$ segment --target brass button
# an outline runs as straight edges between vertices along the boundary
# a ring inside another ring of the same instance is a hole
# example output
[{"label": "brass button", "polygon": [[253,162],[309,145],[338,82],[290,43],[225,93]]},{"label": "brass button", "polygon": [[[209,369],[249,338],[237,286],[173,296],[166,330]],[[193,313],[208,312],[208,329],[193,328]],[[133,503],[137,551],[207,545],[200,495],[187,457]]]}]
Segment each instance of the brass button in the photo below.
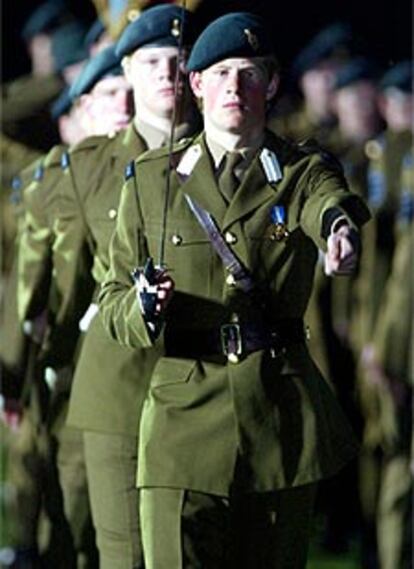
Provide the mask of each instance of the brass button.
[{"label": "brass button", "polygon": [[136,9],[130,9],[128,12],[127,17],[129,22],[133,22],[137,20],[140,15],[140,10]]},{"label": "brass button", "polygon": [[181,245],[183,240],[181,236],[177,234],[174,234],[171,238],[171,243],[172,241],[173,245],[177,246]]},{"label": "brass button", "polygon": [[111,208],[108,212],[108,217],[112,220],[116,218],[117,214],[117,210],[115,208]]},{"label": "brass button", "polygon": [[234,276],[231,274],[229,274],[226,278],[226,283],[227,285],[232,287],[235,286],[236,282]]},{"label": "brass button", "polygon": [[228,358],[229,363],[235,364],[239,363],[240,360],[237,354],[231,353],[227,355],[227,360]]},{"label": "brass button", "polygon": [[225,241],[229,244],[233,244],[237,243],[237,236],[233,233],[229,231],[228,230],[225,234]]}]

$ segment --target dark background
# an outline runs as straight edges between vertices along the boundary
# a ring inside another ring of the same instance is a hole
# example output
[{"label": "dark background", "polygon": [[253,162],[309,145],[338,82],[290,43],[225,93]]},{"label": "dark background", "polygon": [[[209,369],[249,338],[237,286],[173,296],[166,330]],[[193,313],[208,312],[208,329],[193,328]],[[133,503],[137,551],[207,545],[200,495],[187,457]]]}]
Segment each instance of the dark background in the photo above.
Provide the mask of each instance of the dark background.
[{"label": "dark background", "polygon": [[[202,22],[206,23],[213,18],[226,12],[235,10],[246,9],[263,15],[271,25],[277,54],[284,69],[288,67],[293,58],[313,35],[322,27],[332,22],[344,20],[350,23],[355,31],[356,38],[366,44],[368,53],[376,57],[385,67],[398,60],[412,57],[412,0],[379,0],[375,2],[371,0],[315,0],[311,2],[292,0],[210,0],[204,0],[200,13]],[[24,47],[18,34],[23,23],[33,8],[40,4],[42,0],[3,0],[2,5],[2,32],[1,36],[2,74],[2,81],[7,81],[30,69]],[[87,0],[69,0],[69,4],[77,14],[88,22],[92,22],[95,16],[93,4]]]}]

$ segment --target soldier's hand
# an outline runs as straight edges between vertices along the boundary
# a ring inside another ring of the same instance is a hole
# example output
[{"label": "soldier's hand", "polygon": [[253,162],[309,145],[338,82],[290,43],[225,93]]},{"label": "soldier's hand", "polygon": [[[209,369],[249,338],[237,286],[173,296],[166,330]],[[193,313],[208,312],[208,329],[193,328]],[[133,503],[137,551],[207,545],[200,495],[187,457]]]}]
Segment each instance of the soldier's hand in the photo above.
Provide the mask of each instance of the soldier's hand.
[{"label": "soldier's hand", "polygon": [[356,231],[347,225],[342,225],[328,237],[327,244],[327,252],[325,258],[325,273],[330,276],[341,275],[348,275],[353,273],[357,265],[359,249],[359,239]]}]

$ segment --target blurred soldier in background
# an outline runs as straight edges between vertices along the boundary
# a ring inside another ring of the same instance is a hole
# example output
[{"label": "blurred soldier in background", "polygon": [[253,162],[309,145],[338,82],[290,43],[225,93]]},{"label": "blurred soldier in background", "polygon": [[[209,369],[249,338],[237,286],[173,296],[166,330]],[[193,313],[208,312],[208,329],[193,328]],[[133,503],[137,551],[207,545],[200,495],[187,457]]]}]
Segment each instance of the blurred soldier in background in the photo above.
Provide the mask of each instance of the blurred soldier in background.
[{"label": "blurred soldier in background", "polygon": [[[24,486],[30,483],[34,486],[30,502],[35,511],[32,516],[25,516],[35,528],[37,523],[35,490],[41,496],[53,497],[62,489],[61,506],[65,515],[63,523],[71,527],[59,552],[54,549],[49,554],[51,567],[69,567],[88,568],[97,566],[96,550],[94,545],[83,456],[83,444],[78,432],[64,426],[71,382],[71,366],[58,368],[57,374],[45,368],[45,354],[36,353],[35,358],[39,369],[31,385],[26,388],[28,395],[28,406],[24,414],[21,432],[26,433],[25,439],[21,433],[17,446],[11,449],[9,456],[9,474],[10,484],[19,483],[18,493],[28,492]],[[24,193],[25,221],[20,237],[18,297],[20,313],[20,319],[14,316],[32,335],[31,344],[36,340],[36,327],[41,322],[46,323],[44,308],[49,296],[51,248],[53,239],[52,229],[58,192],[57,185],[62,175],[61,157],[65,147],[57,146],[50,151],[36,175],[36,179]],[[108,131],[114,132],[127,122],[128,94],[129,88],[121,75],[119,60],[113,55],[113,48],[108,48],[110,53],[99,53],[81,73],[78,82],[87,87],[84,94],[74,100],[65,90],[52,109],[53,115],[59,124],[62,140],[69,144],[74,144],[87,136]],[[39,465],[36,472],[29,471],[25,466],[28,455]],[[55,476],[53,483],[42,474],[45,470],[53,472]],[[48,396],[39,402],[39,384]],[[52,519],[53,523],[59,527],[59,520]],[[43,337],[36,341],[45,342]],[[124,119],[120,123],[122,111]],[[66,338],[68,345],[71,338]]]},{"label": "blurred soldier in background", "polygon": [[32,70],[30,74],[17,79],[10,83],[2,86],[2,104],[1,131],[13,139],[23,143],[32,148],[47,151],[60,140],[55,124],[50,116],[49,105],[57,96],[66,83],[70,83],[74,76],[79,70],[79,64],[88,56],[82,42],[87,29],[82,23],[74,19],[68,11],[64,2],[57,0],[47,2],[39,6],[29,18],[22,33],[27,44],[32,63]]},{"label": "blurred soldier in background", "polygon": [[293,63],[290,79],[298,85],[302,96],[302,102],[296,111],[281,116],[277,114],[277,107],[275,119],[269,121],[269,127],[296,141],[312,138],[316,139],[318,143],[327,148],[332,141],[330,137],[332,130],[336,123],[336,118],[333,105],[333,90],[336,73],[344,62],[349,58],[353,40],[352,30],[348,25],[341,23],[328,26],[317,34],[299,54]]},{"label": "blurred soldier in background", "polygon": [[406,557],[410,555],[406,537],[408,531],[410,482],[409,468],[411,436],[411,400],[409,352],[412,294],[411,277],[400,281],[401,293],[395,290],[396,279],[403,275],[411,253],[411,273],[412,269],[412,239],[413,133],[412,129],[413,105],[413,73],[412,62],[406,61],[396,65],[385,74],[380,84],[379,106],[387,127],[381,136],[369,142],[366,147],[369,158],[368,187],[368,199],[375,217],[363,235],[363,252],[357,289],[356,312],[354,316],[351,337],[360,365],[358,376],[358,392],[364,420],[363,452],[360,471],[360,491],[365,523],[364,534],[368,540],[366,551],[367,567],[379,550],[381,568],[406,567]]},{"label": "blurred soldier in background", "polygon": [[[339,69],[334,80],[334,108],[337,119],[337,125],[333,130],[331,135],[336,149],[336,156],[340,159],[351,190],[366,199],[368,191],[368,159],[365,149],[366,142],[380,132],[383,126],[377,103],[378,94],[377,85],[381,71],[376,61],[361,56],[356,58],[352,58]],[[342,279],[333,279],[330,283],[330,296],[327,302],[331,319],[329,340],[327,347],[330,374],[340,401],[357,432],[361,433],[361,419],[355,399],[355,362],[349,335],[354,305],[353,291],[358,281],[358,270],[351,276],[347,276]],[[335,552],[345,551],[350,543],[350,539],[359,528],[360,516],[359,498],[357,490],[357,465],[355,461],[324,489],[327,516],[325,546]],[[334,496],[337,502],[333,508]],[[367,230],[363,227],[362,234]]]}]

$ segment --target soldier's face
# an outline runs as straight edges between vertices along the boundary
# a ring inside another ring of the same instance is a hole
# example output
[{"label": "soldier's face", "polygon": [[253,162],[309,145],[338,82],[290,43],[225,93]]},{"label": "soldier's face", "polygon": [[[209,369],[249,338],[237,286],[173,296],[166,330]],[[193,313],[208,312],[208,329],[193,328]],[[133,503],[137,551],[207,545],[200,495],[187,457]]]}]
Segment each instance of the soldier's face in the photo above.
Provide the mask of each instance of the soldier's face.
[{"label": "soldier's face", "polygon": [[139,49],[124,61],[125,74],[133,90],[137,113],[145,120],[145,114],[149,113],[161,117],[170,118],[173,112],[176,96],[180,99],[184,90],[183,74],[179,82],[177,95],[175,94],[174,85],[179,52],[177,47],[145,47]]},{"label": "soldier's face", "polygon": [[379,123],[379,114],[377,104],[377,91],[374,84],[370,81],[366,80],[361,80],[338,90],[335,99],[335,108],[338,119],[340,129],[346,138],[354,139],[355,141],[362,140],[375,135],[378,129]]},{"label": "soldier's face", "polygon": [[300,85],[307,105],[317,117],[324,118],[329,116],[332,112],[332,107],[333,89],[336,73],[338,69],[338,65],[333,62],[325,62],[305,72],[301,78]]},{"label": "soldier's face", "polygon": [[88,135],[103,135],[117,132],[121,129],[126,127],[132,116],[132,110],[131,89],[129,84],[124,76],[117,76],[102,78],[94,87],[91,92],[81,97],[80,103],[84,110],[84,124],[87,131]]},{"label": "soldier's face", "polygon": [[388,88],[385,92],[379,99],[381,113],[390,129],[395,132],[401,132],[413,130],[414,126],[413,120],[414,106],[414,97],[412,93],[406,93],[398,89],[392,88]]},{"label": "soldier's face", "polygon": [[266,102],[274,96],[277,88],[276,77],[269,80],[267,72],[261,60],[242,58],[229,58],[213,65],[204,71],[192,73],[189,78],[195,95],[202,100],[205,124],[207,130],[209,125],[218,130],[236,134],[240,134],[249,129],[262,129],[265,121]]}]

